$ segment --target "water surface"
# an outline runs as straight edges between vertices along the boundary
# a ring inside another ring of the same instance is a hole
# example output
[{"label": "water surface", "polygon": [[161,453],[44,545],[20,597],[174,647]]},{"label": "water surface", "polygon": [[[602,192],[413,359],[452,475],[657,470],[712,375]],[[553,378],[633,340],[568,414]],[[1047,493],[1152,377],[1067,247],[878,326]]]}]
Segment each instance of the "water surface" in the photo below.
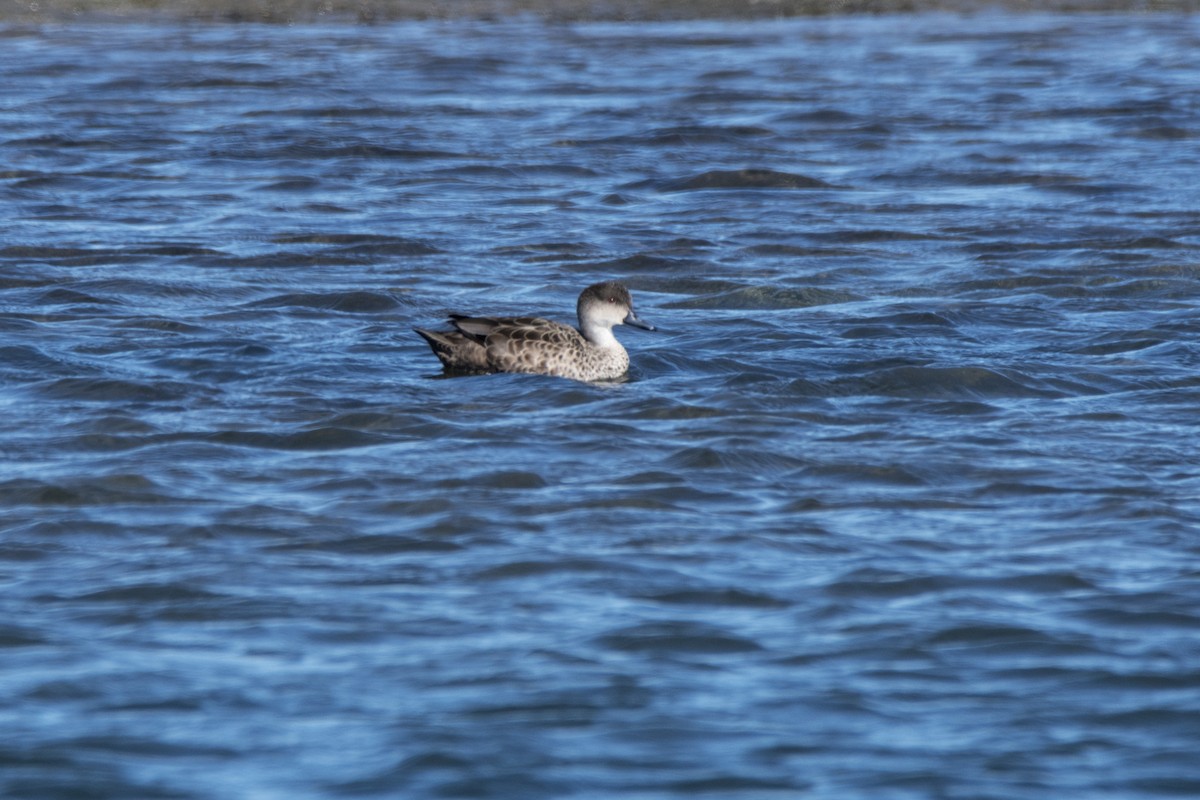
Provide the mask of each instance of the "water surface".
[{"label": "water surface", "polygon": [[[0,27],[0,453],[0,689],[0,793],[15,797],[326,798],[1156,798],[1200,795],[1200,544],[1198,273],[1200,269],[1200,23],[1191,15],[929,15],[714,23],[403,22],[366,28],[78,24]],[[544,314],[569,321],[580,288],[609,277],[625,281],[658,334],[619,329],[634,364],[628,381],[604,386],[512,375],[446,379],[411,325],[434,326],[449,311]]]}]

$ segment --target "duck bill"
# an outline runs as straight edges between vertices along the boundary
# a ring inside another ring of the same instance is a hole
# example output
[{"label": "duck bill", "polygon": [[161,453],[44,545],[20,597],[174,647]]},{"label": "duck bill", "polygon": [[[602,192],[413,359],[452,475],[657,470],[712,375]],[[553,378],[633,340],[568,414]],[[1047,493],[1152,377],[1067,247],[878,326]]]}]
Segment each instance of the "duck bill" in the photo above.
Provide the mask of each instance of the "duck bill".
[{"label": "duck bill", "polygon": [[623,320],[623,324],[649,331],[654,331],[656,330],[655,326],[645,322],[638,318],[632,310],[631,310]]}]

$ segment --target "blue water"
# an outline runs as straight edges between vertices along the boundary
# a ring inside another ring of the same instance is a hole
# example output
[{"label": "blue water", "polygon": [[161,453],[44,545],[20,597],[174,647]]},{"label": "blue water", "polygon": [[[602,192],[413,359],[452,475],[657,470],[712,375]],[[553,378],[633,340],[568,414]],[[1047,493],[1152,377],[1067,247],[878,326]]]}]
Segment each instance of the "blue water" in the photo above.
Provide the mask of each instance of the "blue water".
[{"label": "blue water", "polygon": [[[170,23],[0,25],[0,792],[13,798],[912,798],[1189,798],[1200,795],[1200,187],[1200,18],[1167,14],[918,16],[695,23],[406,22],[374,26],[204,26]],[[579,290],[603,278],[624,280],[656,333],[618,329],[634,363],[627,381],[599,386],[522,374],[447,378],[412,326],[436,327],[447,313],[537,313],[569,322]]]}]

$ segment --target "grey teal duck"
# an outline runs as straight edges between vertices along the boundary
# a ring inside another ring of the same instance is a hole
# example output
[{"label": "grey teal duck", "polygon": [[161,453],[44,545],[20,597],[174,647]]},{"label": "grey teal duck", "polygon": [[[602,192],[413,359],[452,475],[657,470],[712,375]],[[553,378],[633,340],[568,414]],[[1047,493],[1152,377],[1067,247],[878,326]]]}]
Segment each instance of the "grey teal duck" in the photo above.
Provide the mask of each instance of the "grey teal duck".
[{"label": "grey teal duck", "polygon": [[588,286],[581,294],[577,304],[578,328],[538,317],[479,317],[451,314],[448,320],[455,330],[442,332],[414,328],[428,343],[447,370],[490,373],[501,372],[551,375],[581,381],[598,381],[619,378],[627,372],[630,363],[627,352],[613,334],[613,326],[624,324],[653,331],[654,327],[635,316],[629,291],[620,282],[608,281]]}]

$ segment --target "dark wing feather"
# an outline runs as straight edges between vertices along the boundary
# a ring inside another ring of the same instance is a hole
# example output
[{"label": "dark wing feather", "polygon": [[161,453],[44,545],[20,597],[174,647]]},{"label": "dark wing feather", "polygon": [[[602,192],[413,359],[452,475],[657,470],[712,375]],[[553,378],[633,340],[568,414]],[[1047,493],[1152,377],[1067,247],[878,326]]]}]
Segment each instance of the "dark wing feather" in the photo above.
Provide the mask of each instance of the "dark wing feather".
[{"label": "dark wing feather", "polygon": [[430,331],[414,328],[415,332],[422,336],[445,367],[452,370],[491,371],[485,347],[480,343],[458,332],[442,332]]},{"label": "dark wing feather", "polygon": [[494,329],[503,325],[507,321],[502,319],[473,317],[457,314],[451,314],[448,321],[459,332],[477,340],[481,343]]}]

